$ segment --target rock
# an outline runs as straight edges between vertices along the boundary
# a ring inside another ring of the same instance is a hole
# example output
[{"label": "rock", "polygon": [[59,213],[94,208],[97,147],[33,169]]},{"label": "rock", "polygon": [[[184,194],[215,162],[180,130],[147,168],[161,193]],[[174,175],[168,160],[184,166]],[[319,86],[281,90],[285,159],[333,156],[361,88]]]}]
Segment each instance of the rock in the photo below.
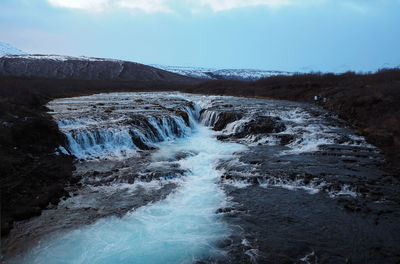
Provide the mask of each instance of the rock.
[{"label": "rock", "polygon": [[143,140],[131,131],[130,132],[130,133],[132,140],[137,147],[142,150],[147,150],[154,149],[154,148],[147,145],[143,142]]},{"label": "rock", "polygon": [[41,208],[36,206],[24,206],[26,207],[21,207],[14,211],[12,214],[13,219],[16,221],[27,219],[33,216],[36,216],[41,214]]},{"label": "rock", "polygon": [[13,220],[12,218],[4,219],[2,217],[1,222],[1,235],[2,237],[8,235],[8,234],[13,227]]},{"label": "rock", "polygon": [[223,112],[218,115],[218,119],[214,126],[213,130],[218,131],[220,131],[224,129],[228,124],[233,122],[242,118],[242,114],[234,112]]},{"label": "rock", "polygon": [[282,134],[277,136],[280,138],[280,145],[287,145],[292,142],[295,138],[294,135],[286,134]]},{"label": "rock", "polygon": [[285,125],[282,123],[277,122],[281,119],[275,117],[265,116],[260,116],[247,123],[245,126],[245,133],[250,134],[260,134],[277,133],[282,131],[285,129]]},{"label": "rock", "polygon": [[179,110],[178,110],[174,113],[177,115],[183,118],[183,119],[188,127],[190,127],[189,117],[187,113],[183,111]]},{"label": "rock", "polygon": [[229,213],[235,209],[231,207],[227,207],[225,208],[220,208],[215,212],[218,214],[225,213]]},{"label": "rock", "polygon": [[112,112],[117,108],[113,107],[109,107],[111,108],[107,108],[107,109],[103,111],[106,113],[111,113]]},{"label": "rock", "polygon": [[62,196],[69,195],[65,192],[64,187],[69,181],[72,175],[73,168],[72,163],[73,157],[63,154],[55,155],[54,150],[61,146],[65,145],[66,140],[64,136],[58,129],[57,124],[50,118],[52,117],[41,111],[48,111],[44,108],[28,108],[20,103],[15,106],[7,106],[15,112],[23,111],[23,116],[29,116],[28,119],[15,120],[12,127],[2,127],[0,130],[0,157],[1,193],[1,214],[2,236],[6,236],[12,227],[14,221],[24,220],[40,214],[41,210],[47,206],[50,202],[56,204]]}]

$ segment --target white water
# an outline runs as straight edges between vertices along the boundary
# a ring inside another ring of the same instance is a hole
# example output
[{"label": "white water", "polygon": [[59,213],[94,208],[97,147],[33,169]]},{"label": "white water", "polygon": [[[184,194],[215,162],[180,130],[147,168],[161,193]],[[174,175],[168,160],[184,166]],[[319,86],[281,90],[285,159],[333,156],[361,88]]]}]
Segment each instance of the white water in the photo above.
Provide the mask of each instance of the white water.
[{"label": "white water", "polygon": [[[181,95],[174,93],[170,94],[166,93],[151,94],[147,93],[113,93],[54,100],[47,105],[52,110],[51,114],[58,120],[59,129],[66,135],[68,141],[68,151],[79,159],[87,160],[98,159],[123,159],[134,156],[141,145],[134,141],[133,136],[141,140],[141,143],[152,148],[156,142],[173,140],[177,138],[189,136],[199,117],[200,108],[193,104],[190,108],[187,100],[183,99]],[[183,118],[165,108],[179,110],[187,113],[189,124],[185,122]],[[158,98],[166,98],[161,100]]]},{"label": "white water", "polygon": [[183,179],[182,187],[162,201],[142,207],[129,213],[120,219],[114,217],[102,219],[91,225],[57,235],[45,240],[23,257],[13,261],[17,263],[140,263],[190,263],[200,259],[224,254],[214,247],[217,242],[230,234],[229,228],[219,217],[215,212],[227,202],[226,197],[216,183],[221,173],[215,169],[216,162],[221,159],[231,158],[234,152],[245,150],[244,146],[232,143],[223,143],[216,140],[213,136],[213,132],[203,126],[199,126],[191,137],[182,139],[172,142],[161,143],[159,151],[154,154],[153,159],[156,163],[165,159],[176,153],[184,151],[196,154],[180,161],[182,167],[190,169],[191,173]]}]

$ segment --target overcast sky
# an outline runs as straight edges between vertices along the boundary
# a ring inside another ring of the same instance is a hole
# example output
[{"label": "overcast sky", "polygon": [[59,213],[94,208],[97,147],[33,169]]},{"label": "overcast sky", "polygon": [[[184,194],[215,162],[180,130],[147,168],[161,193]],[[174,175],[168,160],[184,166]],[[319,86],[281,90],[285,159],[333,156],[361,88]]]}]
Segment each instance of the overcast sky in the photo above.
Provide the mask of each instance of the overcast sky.
[{"label": "overcast sky", "polygon": [[341,72],[349,70],[362,71],[374,71],[383,67],[392,67],[400,65],[400,0],[0,0],[0,41],[8,43],[26,52],[93,56],[128,60],[148,64],[154,64],[224,68],[250,68],[271,70]]}]

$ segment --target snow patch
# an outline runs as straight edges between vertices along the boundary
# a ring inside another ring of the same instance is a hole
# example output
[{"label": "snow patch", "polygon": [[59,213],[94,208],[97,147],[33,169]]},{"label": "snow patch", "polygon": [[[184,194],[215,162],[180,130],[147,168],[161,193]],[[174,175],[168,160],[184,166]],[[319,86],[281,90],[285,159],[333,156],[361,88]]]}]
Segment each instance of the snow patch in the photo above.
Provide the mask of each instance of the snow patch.
[{"label": "snow patch", "polygon": [[26,53],[6,43],[2,42],[0,42],[0,57],[3,57],[5,55],[22,55],[26,54]]},{"label": "snow patch", "polygon": [[178,74],[196,78],[216,80],[219,79],[230,79],[235,80],[254,81],[263,78],[280,75],[291,75],[292,73],[288,72],[278,71],[274,71],[251,69],[219,69],[211,68],[191,67],[177,66],[173,66],[157,65],[155,64],[150,66]]}]

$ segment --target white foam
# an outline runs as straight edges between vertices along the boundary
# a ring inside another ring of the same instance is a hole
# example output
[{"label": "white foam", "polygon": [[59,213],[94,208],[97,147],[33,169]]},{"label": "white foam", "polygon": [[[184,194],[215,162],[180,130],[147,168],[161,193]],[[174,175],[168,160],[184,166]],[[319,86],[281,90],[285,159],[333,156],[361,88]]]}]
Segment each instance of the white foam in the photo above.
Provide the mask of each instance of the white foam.
[{"label": "white foam", "polygon": [[271,179],[261,183],[260,186],[266,188],[273,187],[277,187],[289,190],[303,190],[310,194],[315,194],[321,191],[321,188],[326,185],[324,183],[320,184],[316,184],[312,183],[306,184],[301,180],[286,180],[275,178]]},{"label": "white foam", "polygon": [[248,183],[244,181],[236,180],[226,180],[225,179],[224,184],[232,186],[236,188],[241,189],[246,188],[252,185],[253,184]]},{"label": "white foam", "polygon": [[350,196],[354,198],[356,198],[358,195],[359,194],[348,185],[343,185],[339,191],[330,191],[329,194],[331,198],[335,198],[339,196]]}]

